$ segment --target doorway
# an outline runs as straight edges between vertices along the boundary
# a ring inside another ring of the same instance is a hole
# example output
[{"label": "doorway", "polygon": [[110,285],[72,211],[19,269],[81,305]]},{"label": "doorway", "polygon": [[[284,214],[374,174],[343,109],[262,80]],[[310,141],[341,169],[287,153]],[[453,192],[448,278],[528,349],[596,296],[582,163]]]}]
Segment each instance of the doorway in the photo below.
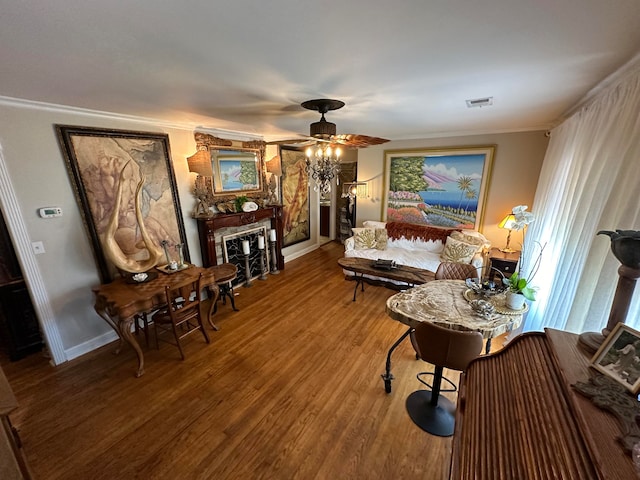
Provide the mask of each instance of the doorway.
[{"label": "doorway", "polygon": [[38,322],[24,278],[2,213],[0,210],[0,349],[4,356],[8,356],[9,360],[16,361],[32,353],[41,351],[44,345]]}]

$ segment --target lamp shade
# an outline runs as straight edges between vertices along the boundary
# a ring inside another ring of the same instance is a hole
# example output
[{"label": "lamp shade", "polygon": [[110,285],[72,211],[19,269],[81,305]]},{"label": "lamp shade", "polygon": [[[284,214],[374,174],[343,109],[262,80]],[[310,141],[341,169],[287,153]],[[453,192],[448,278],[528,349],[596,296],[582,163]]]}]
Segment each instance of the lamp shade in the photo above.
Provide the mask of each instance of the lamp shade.
[{"label": "lamp shade", "polygon": [[513,229],[513,226],[516,220],[514,215],[515,214],[511,213],[506,216],[505,217],[498,225],[499,228],[509,229],[509,230]]},{"label": "lamp shade", "polygon": [[188,165],[189,171],[197,174],[203,176],[213,176],[213,172],[212,167],[210,153],[206,150],[198,150],[195,154],[187,158]]},{"label": "lamp shade", "polygon": [[278,155],[274,155],[271,159],[267,160],[266,165],[267,171],[278,176],[282,176],[282,174],[281,157]]}]

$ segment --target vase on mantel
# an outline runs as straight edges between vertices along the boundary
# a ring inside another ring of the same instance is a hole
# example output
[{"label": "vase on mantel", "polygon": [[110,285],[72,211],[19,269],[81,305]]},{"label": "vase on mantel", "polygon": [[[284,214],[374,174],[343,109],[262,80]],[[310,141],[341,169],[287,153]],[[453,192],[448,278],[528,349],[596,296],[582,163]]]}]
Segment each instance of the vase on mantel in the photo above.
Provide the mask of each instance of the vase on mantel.
[{"label": "vase on mantel", "polygon": [[508,291],[506,295],[506,299],[505,303],[506,307],[512,310],[521,310],[523,307],[525,302],[525,298],[523,294],[510,291]]}]

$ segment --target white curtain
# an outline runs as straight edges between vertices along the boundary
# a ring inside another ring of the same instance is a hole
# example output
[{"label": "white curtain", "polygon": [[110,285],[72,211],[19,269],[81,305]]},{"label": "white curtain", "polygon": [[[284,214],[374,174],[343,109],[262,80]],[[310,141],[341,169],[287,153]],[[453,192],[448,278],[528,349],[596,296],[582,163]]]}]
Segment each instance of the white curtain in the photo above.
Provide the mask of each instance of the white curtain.
[{"label": "white curtain", "polygon": [[[636,67],[601,92],[586,105],[551,132],[551,138],[540,176],[532,211],[536,217],[526,233],[524,265],[531,264],[536,253],[534,241],[546,244],[540,268],[532,284],[539,288],[536,301],[531,303],[523,330],[538,330],[549,327],[576,332],[599,331],[606,325],[618,278],[619,263],[610,251],[610,238],[605,235],[596,235],[599,230],[640,230],[640,62],[634,61]],[[631,327],[640,328],[640,285],[637,285],[626,322]]]}]

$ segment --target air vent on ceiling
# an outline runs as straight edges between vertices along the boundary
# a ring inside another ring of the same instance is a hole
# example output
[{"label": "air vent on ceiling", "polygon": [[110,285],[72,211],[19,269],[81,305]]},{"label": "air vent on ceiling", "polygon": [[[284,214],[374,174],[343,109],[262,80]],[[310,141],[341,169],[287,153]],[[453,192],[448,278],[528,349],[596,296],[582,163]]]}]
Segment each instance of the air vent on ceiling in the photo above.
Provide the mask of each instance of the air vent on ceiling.
[{"label": "air vent on ceiling", "polygon": [[493,97],[484,97],[486,98],[470,99],[466,100],[466,103],[468,108],[479,107],[489,106],[493,104]]}]

